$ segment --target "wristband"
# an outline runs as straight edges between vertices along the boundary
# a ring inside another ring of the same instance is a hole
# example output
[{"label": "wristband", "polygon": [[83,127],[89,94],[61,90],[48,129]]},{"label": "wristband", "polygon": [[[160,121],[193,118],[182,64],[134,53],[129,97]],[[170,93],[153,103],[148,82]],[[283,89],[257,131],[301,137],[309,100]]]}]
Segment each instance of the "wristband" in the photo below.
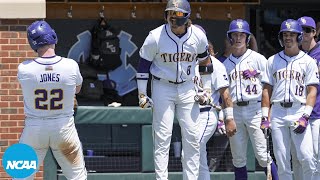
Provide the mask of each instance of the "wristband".
[{"label": "wristband", "polygon": [[221,120],[224,120],[224,112],[223,111],[219,111],[219,115],[218,113],[219,118],[217,119]]},{"label": "wristband", "polygon": [[137,79],[138,92],[139,94],[143,94],[147,95],[146,91],[148,82],[149,74],[147,73],[137,73],[136,77]]},{"label": "wristband", "polygon": [[228,107],[224,109],[224,111],[226,119],[231,119],[232,118],[233,120],[233,107]]},{"label": "wristband", "polygon": [[268,117],[269,111],[269,107],[262,107],[261,109],[262,113],[262,117]]},{"label": "wristband", "polygon": [[304,114],[307,114],[309,117],[311,115],[313,108],[312,106],[308,105],[305,106]]}]

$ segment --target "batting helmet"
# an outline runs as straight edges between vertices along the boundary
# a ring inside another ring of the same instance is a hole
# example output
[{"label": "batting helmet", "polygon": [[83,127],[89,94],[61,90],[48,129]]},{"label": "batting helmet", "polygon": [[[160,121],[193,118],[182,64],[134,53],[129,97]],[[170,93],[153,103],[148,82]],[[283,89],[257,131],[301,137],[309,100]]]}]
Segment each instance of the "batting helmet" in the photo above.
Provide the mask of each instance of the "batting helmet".
[{"label": "batting helmet", "polygon": [[167,3],[167,5],[165,11],[165,19],[167,16],[167,11],[172,11],[181,12],[185,15],[184,16],[180,18],[178,16],[176,19],[176,24],[179,26],[181,26],[187,23],[187,21],[189,18],[191,14],[191,10],[189,2],[186,0],[169,0]]},{"label": "batting helmet", "polygon": [[229,26],[229,30],[227,32],[227,37],[232,45],[233,41],[232,43],[231,33],[236,32],[242,32],[247,34],[246,44],[247,42],[248,44],[250,40],[250,36],[251,34],[249,25],[246,20],[240,19],[236,19],[231,22]]},{"label": "batting helmet", "polygon": [[27,29],[27,35],[29,43],[32,49],[35,51],[41,47],[45,45],[52,44],[57,44],[58,38],[57,40],[57,36],[55,32],[50,26],[47,22],[43,21],[34,21]]},{"label": "batting helmet", "polygon": [[300,44],[303,38],[303,34],[301,25],[296,20],[292,19],[288,19],[282,22],[280,30],[278,34],[278,39],[281,46],[283,47],[283,32],[293,32],[298,34],[297,38],[297,42]]}]

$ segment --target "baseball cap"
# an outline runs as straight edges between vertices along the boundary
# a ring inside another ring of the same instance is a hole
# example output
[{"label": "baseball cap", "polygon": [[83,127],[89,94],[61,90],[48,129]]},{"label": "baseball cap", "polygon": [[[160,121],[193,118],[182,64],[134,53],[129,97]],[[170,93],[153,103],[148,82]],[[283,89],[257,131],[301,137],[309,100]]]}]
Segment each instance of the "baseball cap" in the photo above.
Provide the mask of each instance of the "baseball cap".
[{"label": "baseball cap", "polygon": [[306,16],[302,16],[304,17],[300,17],[298,20],[298,21],[301,26],[305,26],[312,27],[314,29],[316,29],[316,25],[314,19],[310,17]]}]

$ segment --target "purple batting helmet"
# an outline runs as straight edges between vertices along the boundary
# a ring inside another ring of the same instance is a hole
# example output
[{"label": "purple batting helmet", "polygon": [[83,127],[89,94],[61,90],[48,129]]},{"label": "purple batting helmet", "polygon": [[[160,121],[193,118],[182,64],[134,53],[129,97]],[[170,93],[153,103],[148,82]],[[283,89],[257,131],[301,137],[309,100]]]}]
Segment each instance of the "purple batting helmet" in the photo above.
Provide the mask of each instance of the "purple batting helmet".
[{"label": "purple batting helmet", "polygon": [[233,41],[232,43],[231,33],[236,32],[242,32],[247,34],[247,38],[246,43],[249,43],[250,39],[250,35],[251,35],[249,24],[245,20],[241,19],[236,19],[231,22],[229,26],[229,30],[227,32],[227,37],[232,45]]},{"label": "purple batting helmet", "polygon": [[280,30],[278,34],[278,39],[281,46],[283,47],[283,32],[293,32],[298,34],[297,38],[297,42],[300,44],[303,38],[303,34],[301,25],[296,20],[292,19],[288,19],[282,22]]},{"label": "purple batting helmet", "polygon": [[298,22],[301,26],[305,26],[310,27],[314,29],[316,29],[316,24],[313,18],[306,16],[302,16],[304,17],[300,17],[298,20]]},{"label": "purple batting helmet", "polygon": [[191,14],[191,10],[189,2],[186,0],[169,0],[167,3],[165,11],[165,19],[167,16],[167,11],[172,11],[181,12],[185,15],[184,16],[180,18],[176,18],[176,24],[179,26],[181,26],[187,23],[187,21],[189,18]]},{"label": "purple batting helmet", "polygon": [[58,38],[57,40],[57,36],[55,32],[50,26],[47,22],[43,21],[34,21],[27,29],[27,35],[29,43],[32,49],[35,51],[41,47],[45,45],[52,44],[57,44]]}]

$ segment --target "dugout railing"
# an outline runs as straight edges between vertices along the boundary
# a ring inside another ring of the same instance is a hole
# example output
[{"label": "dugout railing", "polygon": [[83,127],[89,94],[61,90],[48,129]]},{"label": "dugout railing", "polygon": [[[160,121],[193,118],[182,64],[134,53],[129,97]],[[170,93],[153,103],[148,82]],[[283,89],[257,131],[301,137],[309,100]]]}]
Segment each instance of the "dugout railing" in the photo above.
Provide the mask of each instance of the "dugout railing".
[{"label": "dugout railing", "polygon": [[[142,109],[138,107],[117,107],[91,106],[79,106],[75,121],[78,130],[79,136],[83,144],[84,153],[86,162],[86,166],[89,173],[88,179],[101,180],[139,180],[151,180],[155,179],[154,173],[152,135],[152,125],[151,127],[152,118],[151,109]],[[53,157],[51,152],[48,152],[44,164],[44,180],[65,180],[65,179]],[[256,171],[256,162],[250,141],[248,147],[248,153],[247,166],[249,173],[249,179],[254,180],[266,179],[263,171]],[[180,158],[174,157],[172,150],[170,150],[169,171],[169,178],[175,180],[182,180],[181,165]],[[211,172],[212,179],[219,180],[223,180],[234,179],[233,172]],[[86,151],[90,149],[94,151],[93,157],[88,157]],[[173,133],[173,138],[178,138],[177,133]],[[106,126],[105,131],[103,128],[99,130],[102,126]],[[175,121],[175,126],[178,126],[177,121]],[[175,143],[175,139],[171,140]]]}]

